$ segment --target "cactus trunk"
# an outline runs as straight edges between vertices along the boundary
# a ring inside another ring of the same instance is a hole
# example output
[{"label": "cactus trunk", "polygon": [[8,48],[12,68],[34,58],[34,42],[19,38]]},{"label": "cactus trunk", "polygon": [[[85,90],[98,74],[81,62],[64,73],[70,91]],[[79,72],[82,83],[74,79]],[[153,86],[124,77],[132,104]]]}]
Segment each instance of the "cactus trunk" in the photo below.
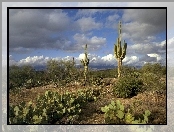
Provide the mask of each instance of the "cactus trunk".
[{"label": "cactus trunk", "polygon": [[84,69],[84,75],[85,83],[86,85],[87,78],[88,68],[89,60],[87,56],[87,45],[86,43],[85,50],[85,55],[84,59],[81,60],[82,65],[83,63]]},{"label": "cactus trunk", "polygon": [[121,77],[122,62],[123,59],[125,58],[127,46],[127,42],[126,44],[124,40],[124,45],[125,46],[121,47],[121,22],[119,22],[119,29],[118,27],[119,33],[119,37],[117,39],[117,44],[113,45],[115,46],[114,49],[114,53],[118,63],[118,78]]},{"label": "cactus trunk", "polygon": [[119,57],[118,60],[118,77],[122,76],[121,75],[121,71],[122,61]]}]

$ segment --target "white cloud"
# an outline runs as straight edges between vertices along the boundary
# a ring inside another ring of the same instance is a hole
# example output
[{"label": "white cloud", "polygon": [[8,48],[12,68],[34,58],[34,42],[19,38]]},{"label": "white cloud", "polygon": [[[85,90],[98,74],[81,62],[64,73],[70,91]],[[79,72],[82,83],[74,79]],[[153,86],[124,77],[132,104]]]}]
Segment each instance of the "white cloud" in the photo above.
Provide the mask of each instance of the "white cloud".
[{"label": "white cloud", "polygon": [[[17,62],[17,60],[16,62],[12,56],[9,56],[11,66],[13,64],[20,65],[24,65],[28,64],[34,66],[42,66],[46,65],[47,61],[51,59],[56,60],[66,60],[64,61],[72,60],[73,56],[68,56],[60,58],[60,57],[51,58],[49,57],[44,57],[43,55],[41,56],[36,56],[30,57],[30,56]],[[134,55],[132,56],[126,56],[123,60],[123,65],[126,65],[139,66],[145,63],[146,62],[160,62],[164,61],[160,55],[153,53],[140,57]],[[109,65],[115,66],[117,65],[117,61],[113,54],[109,54],[104,56],[99,56],[95,54],[92,54],[88,53],[88,57],[90,61],[89,65],[92,66],[111,66]],[[77,65],[81,65],[81,64],[80,60],[84,59],[84,53],[82,53],[78,55],[80,56],[74,58]]]},{"label": "white cloud", "polygon": [[90,61],[90,65],[97,65],[95,66],[103,65],[103,60],[102,62],[101,57],[95,54],[93,54],[90,53],[89,52],[88,57]]},{"label": "white cloud", "polygon": [[162,41],[159,45],[159,46],[164,47],[166,47],[166,40]]},{"label": "white cloud", "polygon": [[119,17],[119,15],[115,14],[113,15],[111,15],[107,17],[107,20],[111,22],[112,22],[116,21]]},{"label": "white cloud", "polygon": [[128,48],[128,52],[131,51],[141,55],[152,54],[150,53],[162,54],[166,53],[166,40],[165,40],[161,42],[142,43],[141,43],[133,44],[133,45],[126,47]]},{"label": "white cloud", "polygon": [[121,17],[117,14],[113,14],[115,15],[109,15],[106,19],[105,27],[110,28],[117,29],[118,25],[118,20],[117,22],[118,18],[119,18]]},{"label": "white cloud", "polygon": [[30,57],[30,56],[25,59],[20,60],[18,63],[20,65],[26,65],[27,64],[35,66],[38,65],[45,65],[46,63],[50,58],[49,57],[45,57],[42,55],[43,56],[38,56]]},{"label": "white cloud", "polygon": [[84,16],[82,17],[86,16],[84,17],[90,17],[88,16],[92,17],[96,14],[99,13],[97,14],[102,15],[109,12],[110,13],[115,13],[119,11],[116,9],[87,9],[89,10],[83,9],[79,9],[77,13],[75,18],[78,18]]},{"label": "white cloud", "polygon": [[139,60],[140,59],[136,56],[125,56],[124,60],[123,58],[123,63],[126,65],[132,65],[136,64]]},{"label": "white cloud", "polygon": [[152,40],[155,40],[155,36],[153,35],[157,35],[155,34],[159,33],[158,28],[156,26],[145,23],[138,23],[136,20],[135,22],[123,23],[122,26],[122,36],[124,39],[128,39],[129,40],[133,43],[148,42],[152,42]]},{"label": "white cloud", "polygon": [[77,22],[83,32],[92,30],[93,29],[97,29],[101,28],[102,24],[103,23],[99,23],[95,22],[95,19],[90,17],[82,17],[82,18],[77,20]]},{"label": "white cloud", "polygon": [[153,53],[151,54],[146,54],[151,57],[155,57],[157,60],[158,63],[162,58],[159,54]]},{"label": "white cloud", "polygon": [[85,58],[85,53],[84,55],[83,53],[79,55],[78,59],[81,60]]},{"label": "white cloud", "polygon": [[115,61],[115,58],[113,54],[109,54],[101,58],[103,61]]},{"label": "white cloud", "polygon": [[76,44],[71,48],[75,48],[73,49],[78,50],[78,48],[81,50],[85,48],[83,47],[86,43],[88,46],[88,50],[96,50],[100,48],[102,46],[106,44],[106,38],[94,36],[90,38],[89,38],[84,34],[82,34],[76,33],[73,37],[75,41]]},{"label": "white cloud", "polygon": [[[143,54],[152,53],[154,50],[154,46],[151,44],[135,44],[131,46],[130,49],[132,51],[133,51],[138,54]],[[128,49],[129,51],[129,48]]]},{"label": "white cloud", "polygon": [[81,9],[77,12],[76,17],[87,16],[91,16],[97,13],[98,12],[103,12],[103,9],[91,9],[87,10],[83,9]]}]

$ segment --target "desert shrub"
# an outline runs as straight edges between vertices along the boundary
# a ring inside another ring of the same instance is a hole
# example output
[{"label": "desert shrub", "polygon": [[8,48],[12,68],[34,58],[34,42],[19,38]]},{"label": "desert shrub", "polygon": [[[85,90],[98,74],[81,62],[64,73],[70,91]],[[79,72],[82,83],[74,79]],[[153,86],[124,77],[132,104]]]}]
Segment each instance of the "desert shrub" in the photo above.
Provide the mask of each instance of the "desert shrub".
[{"label": "desert shrub", "polygon": [[25,87],[26,88],[30,88],[34,87],[47,85],[49,81],[49,77],[45,71],[36,71],[33,67],[29,65],[24,65],[26,66],[10,66],[9,69],[9,87],[10,89],[17,88]]},{"label": "desert shrub", "polygon": [[134,67],[128,66],[122,66],[121,68],[121,72],[122,76],[127,76],[129,74],[135,73],[136,71],[136,73],[140,71]]},{"label": "desert shrub", "polygon": [[113,69],[100,70],[94,71],[90,70],[89,72],[89,76],[95,78],[99,78],[97,77],[102,78],[100,77],[105,78],[112,78],[117,77],[116,69],[115,68]]},{"label": "desert shrub", "polygon": [[156,91],[161,90],[167,89],[166,88],[166,81],[164,79],[166,76],[166,66],[162,66],[161,64],[157,63],[152,64],[148,63],[144,65],[141,69],[141,77],[143,81],[144,87],[145,90],[149,91],[158,90]]},{"label": "desert shrub", "polygon": [[89,84],[93,86],[98,86],[103,87],[105,84],[104,79],[107,78],[113,78],[117,77],[116,69],[115,68],[113,69],[99,70],[95,71],[89,70],[88,77]]},{"label": "desert shrub", "polygon": [[35,71],[32,66],[24,65],[26,66],[20,66],[22,67],[16,66],[10,66],[9,69],[9,87],[10,89],[18,87],[20,87],[24,86],[27,81],[32,78],[34,78],[35,74]]},{"label": "desert shrub", "polygon": [[70,61],[63,61],[51,60],[47,62],[47,72],[50,78],[50,81],[58,85],[64,85],[72,81],[80,79],[79,78],[79,74],[78,69],[74,66],[74,62]]},{"label": "desert shrub", "polygon": [[162,90],[166,89],[166,82],[161,80],[161,76],[157,75],[153,73],[143,73],[141,76],[141,77],[143,81],[144,87],[143,85],[144,89],[145,90],[149,91],[154,90]]},{"label": "desert shrub", "polygon": [[91,77],[89,83],[90,81],[90,85],[91,84],[94,86],[103,86],[103,77],[99,77],[101,76],[97,77]]},{"label": "desert shrub", "polygon": [[167,66],[162,66],[162,65],[158,63],[150,64],[152,63],[148,63],[146,64],[141,68],[141,72],[144,73],[153,73],[160,76],[165,75],[166,75],[166,70],[167,72],[166,67]]},{"label": "desert shrub", "polygon": [[119,78],[118,82],[114,85],[113,90],[114,93],[117,97],[126,98],[132,97],[136,95],[140,92],[142,92],[142,88],[143,84],[142,80],[139,77],[139,73],[137,72],[135,72],[124,76],[120,78]]}]

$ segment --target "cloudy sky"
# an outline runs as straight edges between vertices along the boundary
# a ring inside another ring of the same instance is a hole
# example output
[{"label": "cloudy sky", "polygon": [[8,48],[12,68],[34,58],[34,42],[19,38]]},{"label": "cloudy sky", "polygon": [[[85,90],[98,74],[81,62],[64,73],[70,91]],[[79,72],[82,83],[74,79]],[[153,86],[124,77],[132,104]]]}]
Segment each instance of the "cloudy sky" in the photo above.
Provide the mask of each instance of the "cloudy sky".
[{"label": "cloudy sky", "polygon": [[[25,64],[38,65],[45,65],[48,60],[53,59],[71,60],[73,56],[77,64],[81,64],[79,60],[83,58],[84,48],[85,44],[88,44],[88,51],[91,65],[117,65],[117,62],[114,56],[113,49],[115,43],[118,36],[118,23],[120,19],[122,22],[122,40],[124,40],[128,43],[126,57],[123,61],[123,65],[142,65],[148,62],[157,62],[165,64],[166,62],[166,9],[116,9],[111,9],[9,9],[9,59],[10,65],[14,64],[21,65]],[[171,43],[174,42],[171,38]]]}]

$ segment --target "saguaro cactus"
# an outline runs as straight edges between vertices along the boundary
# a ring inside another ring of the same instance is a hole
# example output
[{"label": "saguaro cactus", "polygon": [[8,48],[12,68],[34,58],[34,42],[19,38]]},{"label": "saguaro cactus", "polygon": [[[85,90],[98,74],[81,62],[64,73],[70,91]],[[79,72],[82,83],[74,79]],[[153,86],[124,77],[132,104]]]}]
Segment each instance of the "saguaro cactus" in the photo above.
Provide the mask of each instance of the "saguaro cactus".
[{"label": "saguaro cactus", "polygon": [[121,45],[121,22],[119,22],[118,29],[118,33],[119,37],[117,39],[117,44],[114,45],[114,53],[118,63],[118,77],[122,76],[121,75],[122,60],[125,58],[127,46],[127,42],[126,44],[124,39],[124,44],[122,48]]},{"label": "saguaro cactus", "polygon": [[73,66],[75,66],[75,61],[74,56],[72,62]]},{"label": "saguaro cactus", "polygon": [[87,80],[87,76],[88,68],[89,60],[87,56],[87,43],[85,46],[85,55],[84,59],[81,60],[82,65],[84,66],[84,74],[85,84]]}]

